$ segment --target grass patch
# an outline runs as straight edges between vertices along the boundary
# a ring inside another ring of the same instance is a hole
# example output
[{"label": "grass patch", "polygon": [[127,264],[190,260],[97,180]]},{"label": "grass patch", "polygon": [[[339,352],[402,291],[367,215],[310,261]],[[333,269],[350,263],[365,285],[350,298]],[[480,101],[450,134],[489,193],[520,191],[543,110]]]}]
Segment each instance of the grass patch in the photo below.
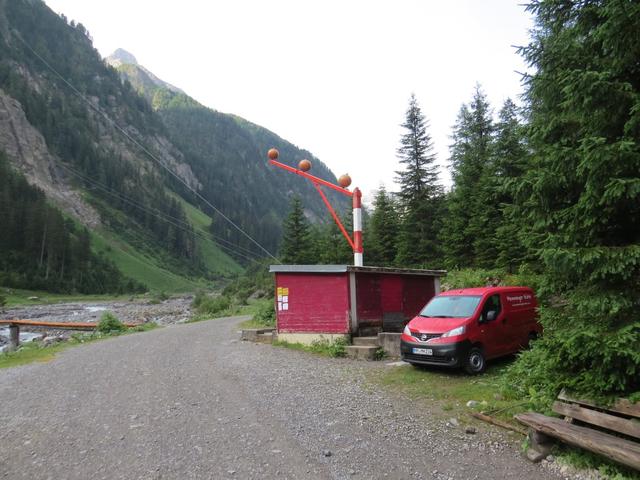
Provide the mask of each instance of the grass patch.
[{"label": "grass patch", "polygon": [[53,360],[58,353],[74,346],[117,336],[152,330],[159,327],[157,324],[150,322],[133,327],[121,332],[119,331],[107,333],[94,332],[88,333],[76,333],[67,341],[61,342],[46,346],[39,342],[33,341],[21,344],[18,350],[11,352],[6,352],[0,353],[0,368],[8,368],[35,362],[47,362]]},{"label": "grass patch", "polygon": [[553,453],[560,463],[566,464],[579,469],[586,469],[597,470],[602,478],[608,480],[640,480],[640,472],[625,467],[594,453],[564,444],[558,444]]},{"label": "grass patch", "polygon": [[323,356],[336,358],[337,357],[345,357],[345,349],[348,344],[345,339],[338,339],[332,342],[327,340],[321,341],[316,341],[309,345],[300,343],[294,343],[277,340],[273,342],[273,345],[290,349],[309,352]]},{"label": "grass patch", "polygon": [[63,342],[49,346],[43,346],[38,342],[29,342],[22,345],[19,350],[12,352],[6,352],[0,353],[0,368],[8,368],[35,362],[47,362],[52,360],[56,354],[76,344],[73,340],[67,342]]},{"label": "grass patch", "polygon": [[[244,315],[251,315],[255,318],[261,310],[264,310],[265,300],[249,300],[247,304],[241,304],[236,297],[221,295],[216,296],[207,294],[202,291],[198,291],[195,296],[192,305],[196,313],[191,317],[187,323],[192,323],[226,317]],[[248,322],[243,322],[240,328],[262,328],[262,326],[250,327],[244,326]],[[252,323],[252,320],[247,321]]]},{"label": "grass patch", "polygon": [[250,303],[245,310],[246,314],[252,314],[252,319],[245,321],[240,324],[240,328],[245,329],[275,328],[275,310],[273,300],[269,298],[270,299],[261,299]]},{"label": "grass patch", "polygon": [[416,368],[410,365],[390,368],[380,371],[372,372],[370,378],[373,383],[407,394],[412,398],[431,403],[436,402],[445,412],[469,412],[473,410],[465,405],[468,401],[473,400],[479,403],[475,409],[514,423],[513,414],[529,409],[529,402],[522,402],[510,396],[502,389],[502,375],[513,359],[508,359],[492,363],[484,374],[477,376],[471,376],[461,371],[432,368]]},{"label": "grass patch", "polygon": [[[492,362],[484,374],[477,376],[471,376],[460,371],[440,369],[419,369],[411,366],[391,367],[382,371],[371,372],[369,378],[370,383],[401,392],[420,402],[427,403],[431,406],[435,405],[441,409],[444,417],[453,416],[477,411],[481,411],[514,425],[521,426],[512,417],[517,413],[535,409],[534,401],[523,401],[511,396],[504,389],[503,375],[514,359],[509,358]],[[593,469],[598,471],[604,479],[615,480],[640,480],[640,474],[590,452],[559,443],[553,453],[559,462],[581,469]],[[470,399],[481,403],[475,408],[465,407]]]}]

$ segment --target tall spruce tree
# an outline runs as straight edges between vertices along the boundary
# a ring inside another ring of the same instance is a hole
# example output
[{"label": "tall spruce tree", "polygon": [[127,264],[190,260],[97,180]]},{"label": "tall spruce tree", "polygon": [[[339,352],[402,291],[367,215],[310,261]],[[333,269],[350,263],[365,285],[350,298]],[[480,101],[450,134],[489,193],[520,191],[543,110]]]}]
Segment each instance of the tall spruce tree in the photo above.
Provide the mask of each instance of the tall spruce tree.
[{"label": "tall spruce tree", "polygon": [[491,173],[493,194],[493,200],[498,207],[494,241],[497,251],[495,266],[506,270],[512,273],[528,258],[528,250],[523,243],[525,229],[514,211],[514,194],[517,183],[526,171],[528,155],[524,127],[519,120],[518,107],[511,99],[507,99],[499,113],[499,119],[496,125],[495,134],[495,141],[492,154],[493,158]]},{"label": "tall spruce tree", "polygon": [[583,395],[628,395],[640,391],[640,314],[638,306],[640,295],[640,124],[640,43],[640,3],[634,1],[586,2],[534,0],[527,8],[536,16],[537,26],[531,44],[523,50],[524,56],[536,72],[530,79],[527,93],[530,104],[530,138],[534,157],[520,185],[519,196],[522,213],[530,226],[527,244],[536,251],[545,271],[545,285],[558,301],[541,309],[541,319],[545,327],[545,336],[513,366],[513,380],[526,392],[532,389],[552,397],[564,386]]},{"label": "tall spruce tree", "polygon": [[292,200],[289,214],[285,220],[283,227],[283,236],[281,250],[281,258],[284,263],[291,264],[308,264],[313,263],[313,252],[315,244],[311,240],[311,236],[310,225],[304,214],[304,210],[300,198],[296,196]]},{"label": "tall spruce tree", "polygon": [[483,249],[492,244],[485,239],[492,236],[493,227],[489,221],[491,215],[486,211],[495,208],[487,197],[488,187],[485,171],[491,161],[491,146],[494,128],[489,104],[481,88],[477,86],[472,100],[469,105],[462,105],[454,129],[450,156],[453,187],[447,198],[447,214],[440,239],[443,246],[445,257],[445,264],[449,267],[485,266],[488,258],[495,258],[495,251],[488,255]]},{"label": "tall spruce tree", "polygon": [[375,196],[373,204],[374,209],[369,224],[367,242],[367,249],[368,263],[373,265],[384,266],[394,266],[397,255],[398,231],[399,223],[397,209],[393,197],[388,194],[384,186],[381,186]]},{"label": "tall spruce tree", "polygon": [[400,200],[401,222],[397,247],[398,251],[396,261],[401,266],[432,266],[439,263],[438,233],[437,228],[444,188],[438,182],[438,169],[432,139],[427,131],[428,123],[413,93],[410,98],[405,120],[402,126],[406,132],[401,136],[400,145],[397,152],[400,163],[405,169],[396,172],[400,190],[398,194]]}]

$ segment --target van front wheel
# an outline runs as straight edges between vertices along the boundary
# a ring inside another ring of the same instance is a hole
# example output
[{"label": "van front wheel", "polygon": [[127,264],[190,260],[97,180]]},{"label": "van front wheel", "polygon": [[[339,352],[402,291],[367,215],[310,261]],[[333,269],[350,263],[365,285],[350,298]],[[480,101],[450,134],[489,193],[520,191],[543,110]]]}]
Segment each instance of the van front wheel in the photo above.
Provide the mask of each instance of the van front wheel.
[{"label": "van front wheel", "polygon": [[482,373],[486,368],[486,360],[483,353],[481,349],[477,347],[472,347],[469,351],[467,355],[465,365],[465,369],[468,373],[473,375]]}]

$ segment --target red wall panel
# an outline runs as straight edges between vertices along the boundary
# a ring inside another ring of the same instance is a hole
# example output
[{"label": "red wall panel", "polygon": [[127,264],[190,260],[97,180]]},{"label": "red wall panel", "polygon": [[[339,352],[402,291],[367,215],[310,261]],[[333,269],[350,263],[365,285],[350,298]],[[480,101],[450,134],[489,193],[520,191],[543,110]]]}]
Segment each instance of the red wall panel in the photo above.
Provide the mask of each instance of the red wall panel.
[{"label": "red wall panel", "polygon": [[357,310],[358,326],[365,327],[382,326],[382,316],[383,312],[382,308],[380,278],[380,274],[372,274],[356,273],[356,292]]},{"label": "red wall panel", "polygon": [[403,300],[403,312],[407,320],[409,320],[418,314],[421,310],[435,294],[434,278],[426,276],[408,275],[404,277]]},{"label": "red wall panel", "polygon": [[277,310],[276,302],[277,324],[278,332],[295,333],[349,333],[349,286],[347,273],[330,274],[298,273],[276,273],[276,289],[279,287],[288,289],[288,310]]}]

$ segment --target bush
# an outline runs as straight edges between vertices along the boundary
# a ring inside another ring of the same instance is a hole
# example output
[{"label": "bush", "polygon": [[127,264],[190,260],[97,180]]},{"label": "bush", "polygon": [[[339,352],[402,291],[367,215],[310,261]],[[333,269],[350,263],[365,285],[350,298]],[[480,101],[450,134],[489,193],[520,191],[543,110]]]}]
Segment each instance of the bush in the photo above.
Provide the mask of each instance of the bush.
[{"label": "bush", "polygon": [[225,296],[212,297],[204,295],[199,297],[196,294],[196,298],[193,303],[199,313],[214,315],[230,308],[232,303],[230,298]]},{"label": "bush", "polygon": [[101,317],[101,319],[97,326],[97,331],[104,333],[121,332],[126,330],[126,326],[114,315],[110,312],[105,312]]},{"label": "bush", "polygon": [[346,347],[348,344],[347,340],[343,338],[340,338],[333,341],[325,340],[317,341],[313,342],[310,348],[311,352],[327,355],[331,357],[344,357],[346,354]]},{"label": "bush", "polygon": [[1,309],[6,306],[7,302],[7,300],[5,296],[1,294],[0,295],[0,309]]},{"label": "bush", "polygon": [[271,327],[275,326],[276,321],[276,317],[274,305],[272,301],[261,303],[256,314],[254,316],[253,321],[261,324],[267,327]]},{"label": "bush", "polygon": [[487,286],[494,282],[502,286],[524,286],[531,287],[537,294],[541,288],[543,280],[540,274],[533,271],[530,266],[522,265],[516,274],[512,274],[500,269],[472,269],[452,270],[442,280],[442,284],[443,290],[479,287]]}]

